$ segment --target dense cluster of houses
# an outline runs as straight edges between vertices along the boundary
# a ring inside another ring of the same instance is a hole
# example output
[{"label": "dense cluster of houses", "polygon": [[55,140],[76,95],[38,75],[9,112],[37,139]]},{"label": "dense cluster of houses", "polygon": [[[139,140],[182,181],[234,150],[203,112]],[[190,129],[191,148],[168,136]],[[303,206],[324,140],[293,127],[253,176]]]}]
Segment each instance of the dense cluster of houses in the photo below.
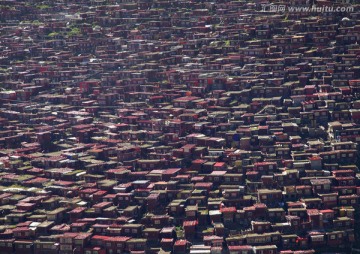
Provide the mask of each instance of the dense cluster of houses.
[{"label": "dense cluster of houses", "polygon": [[358,151],[360,136],[360,7],[350,1],[316,0],[316,5],[348,7],[346,12],[275,12],[263,5],[308,6],[314,1],[298,0],[279,1],[211,0],[67,0],[50,1],[29,0],[0,0],[0,254],[151,254],[155,253],[234,254],[303,254],[356,251],[359,240],[360,216],[359,212],[360,182]]}]

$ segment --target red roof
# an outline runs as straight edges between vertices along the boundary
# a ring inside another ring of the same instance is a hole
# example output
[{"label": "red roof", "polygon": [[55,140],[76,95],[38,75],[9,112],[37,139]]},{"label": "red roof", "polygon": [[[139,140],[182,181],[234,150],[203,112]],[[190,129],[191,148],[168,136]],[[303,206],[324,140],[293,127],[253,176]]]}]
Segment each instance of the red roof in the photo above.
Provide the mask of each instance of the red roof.
[{"label": "red roof", "polygon": [[163,238],[162,237],[161,242],[172,242],[175,240],[172,238]]},{"label": "red roof", "polygon": [[235,246],[228,246],[228,247],[230,251],[243,250],[252,250],[252,246],[248,245],[239,245]]},{"label": "red roof", "polygon": [[319,215],[320,213],[318,209],[307,209],[307,214],[310,215]]},{"label": "red roof", "polygon": [[224,207],[220,209],[222,213],[235,213],[237,211],[235,207]]},{"label": "red roof", "polygon": [[131,237],[126,237],[120,236],[122,237],[118,236],[120,237],[113,237],[107,240],[114,242],[125,242],[131,239]]},{"label": "red roof", "polygon": [[177,246],[185,246],[187,244],[187,240],[177,240],[174,245]]},{"label": "red roof", "polygon": [[180,171],[182,169],[180,168],[171,168],[166,170],[165,169],[164,174],[174,174]]},{"label": "red roof", "polygon": [[226,171],[214,171],[209,175],[214,176],[221,176],[226,174],[228,172]]},{"label": "red roof", "polygon": [[183,227],[188,226],[196,226],[198,223],[198,221],[184,221],[183,223]]}]

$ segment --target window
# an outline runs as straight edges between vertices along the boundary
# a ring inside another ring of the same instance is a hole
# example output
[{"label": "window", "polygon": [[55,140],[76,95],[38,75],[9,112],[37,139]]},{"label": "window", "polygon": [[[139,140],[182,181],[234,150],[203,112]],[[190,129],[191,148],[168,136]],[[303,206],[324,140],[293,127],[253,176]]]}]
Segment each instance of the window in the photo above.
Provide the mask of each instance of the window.
[{"label": "window", "polygon": [[62,245],[64,246],[60,246],[60,250],[70,250],[71,252],[72,248],[72,245]]},{"label": "window", "polygon": [[322,235],[314,235],[316,236],[311,236],[312,241],[315,242],[320,242],[324,240],[324,236]]}]

